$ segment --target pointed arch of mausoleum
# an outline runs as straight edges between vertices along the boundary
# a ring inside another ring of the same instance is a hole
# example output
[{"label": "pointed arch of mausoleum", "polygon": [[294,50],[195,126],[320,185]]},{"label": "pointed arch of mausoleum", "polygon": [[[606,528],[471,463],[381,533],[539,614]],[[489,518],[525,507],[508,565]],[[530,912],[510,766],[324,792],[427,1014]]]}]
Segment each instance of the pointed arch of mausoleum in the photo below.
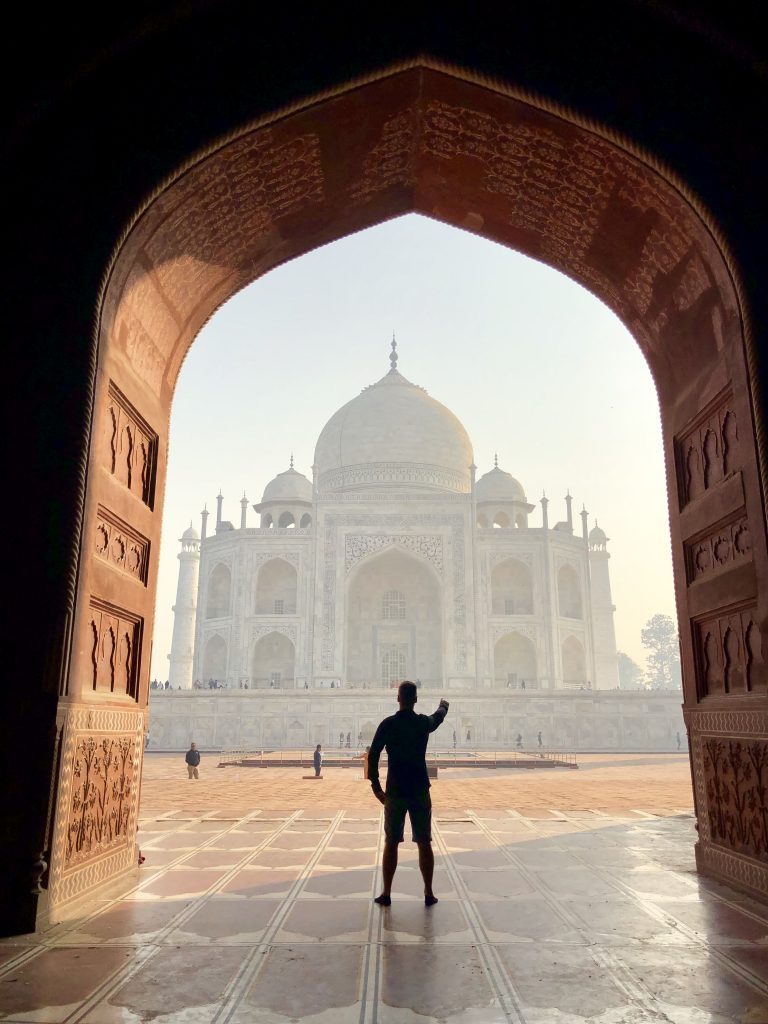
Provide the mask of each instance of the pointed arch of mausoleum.
[{"label": "pointed arch of mausoleum", "polygon": [[273,630],[258,637],[252,642],[250,656],[250,687],[254,689],[290,689],[294,687],[295,675],[295,644],[292,638],[284,632]]},{"label": "pointed arch of mausoleum", "polygon": [[534,596],[533,577],[531,569],[526,563],[511,554],[495,565],[491,572],[491,606],[493,615],[532,615],[534,610]]},{"label": "pointed arch of mausoleum", "polygon": [[536,688],[538,684],[539,674],[536,646],[529,637],[516,630],[511,630],[498,638],[494,646],[494,679],[497,689],[506,687],[517,689]]},{"label": "pointed arch of mausoleum", "polygon": [[353,568],[346,582],[344,627],[345,645],[345,679],[352,684],[389,684],[392,680],[405,678],[418,679],[426,685],[439,686],[443,681],[444,617],[444,583],[435,566],[425,557],[395,543],[366,557]]},{"label": "pointed arch of mausoleum", "polygon": [[[191,156],[137,211],[115,248],[99,297],[87,428],[72,563],[77,566],[76,594],[66,599],[68,669],[62,669],[61,691],[73,715],[93,700],[91,652],[112,627],[103,602],[135,629],[130,670],[139,686],[117,699],[138,734],[146,707],[171,400],[182,361],[201,328],[222,303],[272,268],[344,236],[405,213],[419,213],[519,251],[571,277],[613,310],[632,333],[653,374],[660,399],[687,718],[691,739],[702,867],[768,892],[768,870],[756,845],[735,849],[710,812],[708,793],[723,789],[722,768],[707,764],[702,736],[723,732],[732,695],[708,692],[708,676],[701,671],[705,636],[713,659],[739,658],[739,677],[751,681],[739,704],[751,750],[765,752],[766,663],[753,657],[768,633],[768,568],[764,497],[766,472],[755,362],[730,253],[701,202],[652,157],[571,111],[498,82],[421,59],[346,85],[248,125]],[[104,558],[92,541],[104,520],[130,530],[146,552],[146,577],[137,581]],[[57,839],[50,852],[50,907],[75,898],[93,884],[92,865],[67,866],[65,849]],[[70,790],[74,761],[64,757],[51,835],[66,836],[71,824]],[[128,870],[135,864],[135,812],[125,836],[101,877]],[[726,524],[734,557],[722,571],[705,560]],[[617,472],[632,473],[631,454]]]},{"label": "pointed arch of mausoleum", "polygon": [[223,563],[217,563],[210,572],[207,580],[205,614],[207,619],[227,617],[231,612],[232,592],[232,575],[231,568]]},{"label": "pointed arch of mausoleum", "polygon": [[296,567],[284,558],[276,556],[259,566],[254,597],[254,615],[296,614],[297,608],[298,576]]},{"label": "pointed arch of mausoleum", "polygon": [[205,686],[212,680],[217,683],[223,683],[227,680],[228,660],[228,643],[220,633],[215,633],[205,639],[203,647],[202,672],[202,681]]}]

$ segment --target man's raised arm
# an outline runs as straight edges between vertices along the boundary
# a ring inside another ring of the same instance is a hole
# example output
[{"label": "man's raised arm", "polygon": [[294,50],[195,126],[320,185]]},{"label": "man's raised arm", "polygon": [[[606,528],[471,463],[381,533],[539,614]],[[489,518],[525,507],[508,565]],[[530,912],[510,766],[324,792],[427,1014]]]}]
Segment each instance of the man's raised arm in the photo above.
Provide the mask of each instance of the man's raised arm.
[{"label": "man's raised arm", "polygon": [[430,726],[429,731],[432,732],[436,730],[442,723],[446,715],[449,708],[449,702],[442,698],[437,709],[428,719]]}]

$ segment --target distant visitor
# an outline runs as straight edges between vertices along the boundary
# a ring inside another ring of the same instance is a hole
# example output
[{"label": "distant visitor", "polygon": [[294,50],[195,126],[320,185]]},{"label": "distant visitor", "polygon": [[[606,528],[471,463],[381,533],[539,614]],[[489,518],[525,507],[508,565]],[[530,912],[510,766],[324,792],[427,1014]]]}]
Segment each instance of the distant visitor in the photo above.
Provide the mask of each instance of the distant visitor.
[{"label": "distant visitor", "polygon": [[190,749],[186,752],[185,759],[187,767],[189,779],[199,779],[199,768],[201,757],[200,753],[196,746],[196,742],[191,742]]},{"label": "distant visitor", "polygon": [[320,777],[322,764],[322,749],[321,744],[318,744],[313,755],[313,762],[315,774],[315,777]]}]

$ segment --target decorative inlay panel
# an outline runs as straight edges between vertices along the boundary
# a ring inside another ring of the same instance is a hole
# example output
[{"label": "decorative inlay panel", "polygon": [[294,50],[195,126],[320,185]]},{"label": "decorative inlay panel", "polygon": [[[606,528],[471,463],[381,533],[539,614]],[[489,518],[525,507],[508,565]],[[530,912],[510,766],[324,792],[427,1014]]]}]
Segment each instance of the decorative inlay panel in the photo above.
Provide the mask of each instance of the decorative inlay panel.
[{"label": "decorative inlay panel", "polygon": [[520,624],[497,624],[492,627],[491,634],[494,643],[504,636],[516,633],[535,643],[539,637],[535,626]]},{"label": "decorative inlay panel", "polygon": [[318,480],[318,486],[321,493],[333,492],[339,489],[383,484],[391,486],[413,483],[429,488],[437,488],[468,494],[470,486],[469,473],[460,473],[438,466],[423,464],[378,462],[337,468],[323,473]]},{"label": "decorative inlay panel", "polygon": [[748,606],[725,613],[721,612],[694,622],[694,646],[699,669],[697,674],[700,690],[699,696],[754,692],[766,692],[766,675],[761,634],[756,618],[756,607]]},{"label": "decorative inlay panel", "polygon": [[78,737],[72,770],[73,780],[67,837],[65,870],[105,853],[115,846],[125,844],[127,840],[134,780],[134,748],[136,741],[134,736],[88,736]]},{"label": "decorative inlay panel", "polygon": [[675,446],[680,509],[741,467],[741,458],[738,427],[734,410],[732,394],[729,389],[720,394],[700,413],[689,427],[675,439]]},{"label": "decorative inlay panel", "polygon": [[53,835],[49,889],[51,907],[61,905],[136,865],[135,842],[140,770],[146,717],[146,711],[79,706],[68,708],[62,746],[61,770]]},{"label": "decorative inlay panel", "polygon": [[768,740],[755,738],[724,739],[720,736],[697,736],[703,778],[701,787],[706,793],[707,839],[734,852],[768,862]]},{"label": "decorative inlay panel", "polygon": [[249,638],[251,643],[271,633],[279,633],[291,639],[295,644],[297,637],[297,625],[292,623],[287,623],[279,621],[269,623],[261,623],[251,626],[249,634]]},{"label": "decorative inlay panel", "polygon": [[492,568],[501,563],[510,560],[516,560],[530,567],[533,565],[533,553],[525,551],[521,552],[513,550],[495,550],[488,553],[488,557],[489,563]]},{"label": "decorative inlay panel", "polygon": [[94,548],[97,556],[146,585],[148,572],[150,541],[103,506],[98,506]]},{"label": "decorative inlay panel", "polygon": [[735,565],[752,560],[752,540],[746,515],[739,515],[730,521],[720,525],[696,540],[685,543],[684,547],[688,584],[707,578]]},{"label": "decorative inlay panel", "polygon": [[413,145],[414,137],[419,121],[419,111],[415,108],[410,108],[399,112],[384,122],[379,140],[366,156],[363,162],[361,178],[354,184],[351,194],[353,201],[366,201],[374,194],[395,185],[413,185],[415,181],[415,167],[416,153]]},{"label": "decorative inlay panel", "polygon": [[107,437],[107,458],[109,471],[148,506],[153,508],[155,486],[158,436],[114,384],[110,381],[106,421]]},{"label": "decorative inlay panel", "polygon": [[442,536],[438,534],[417,535],[409,534],[392,535],[374,534],[348,534],[345,538],[345,573],[349,573],[353,567],[368,556],[391,546],[400,546],[427,559],[441,576],[443,574],[443,549]]},{"label": "decorative inlay panel", "polygon": [[143,618],[96,598],[91,598],[89,608],[88,639],[91,668],[91,687],[94,691],[127,695],[137,701],[139,659],[143,629]]},{"label": "decorative inlay panel", "polygon": [[254,555],[252,563],[255,568],[260,568],[268,562],[279,559],[287,562],[298,569],[300,562],[300,556],[298,552],[292,552],[277,551],[273,552],[262,552]]}]

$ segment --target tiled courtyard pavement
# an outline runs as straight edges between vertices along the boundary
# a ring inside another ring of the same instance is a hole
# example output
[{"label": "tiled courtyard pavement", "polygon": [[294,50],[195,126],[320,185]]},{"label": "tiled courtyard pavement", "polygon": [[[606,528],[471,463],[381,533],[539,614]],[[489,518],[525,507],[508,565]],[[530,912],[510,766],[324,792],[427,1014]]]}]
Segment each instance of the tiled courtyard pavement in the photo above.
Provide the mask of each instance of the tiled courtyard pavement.
[{"label": "tiled courtyard pavement", "polygon": [[[88,906],[86,915],[57,926],[45,934],[0,942],[0,1016],[9,1021],[108,1023],[150,1021],[204,1024],[215,1022],[274,1024],[299,1020],[333,1024],[524,1021],[530,1024],[768,1022],[768,908],[692,873],[692,820],[689,813],[539,809],[436,810],[435,836],[437,907],[424,908],[412,844],[404,844],[390,909],[374,906],[382,839],[379,804],[324,809],[312,806],[330,795],[305,782],[315,793],[302,810],[199,811],[145,803],[140,835],[145,861],[140,878]],[[187,783],[187,803],[194,801],[195,783]]]}]

